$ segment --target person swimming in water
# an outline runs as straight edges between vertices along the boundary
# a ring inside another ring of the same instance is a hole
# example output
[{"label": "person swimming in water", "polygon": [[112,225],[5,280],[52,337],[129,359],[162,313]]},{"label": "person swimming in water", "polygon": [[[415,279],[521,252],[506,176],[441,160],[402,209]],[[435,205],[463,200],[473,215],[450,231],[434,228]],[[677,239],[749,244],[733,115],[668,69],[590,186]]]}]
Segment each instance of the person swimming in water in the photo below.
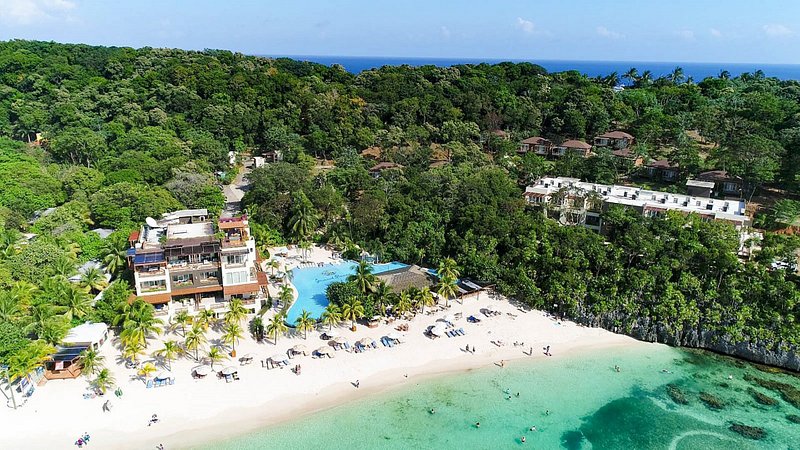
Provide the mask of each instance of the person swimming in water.
[{"label": "person swimming in water", "polygon": [[480,428],[480,422],[476,422],[475,426],[476,428]]},{"label": "person swimming in water", "polygon": [[521,438],[521,442],[524,443],[526,442],[526,440],[525,436],[522,436]]},{"label": "person swimming in water", "polygon": [[435,414],[435,409],[433,408],[430,409],[430,414]]}]

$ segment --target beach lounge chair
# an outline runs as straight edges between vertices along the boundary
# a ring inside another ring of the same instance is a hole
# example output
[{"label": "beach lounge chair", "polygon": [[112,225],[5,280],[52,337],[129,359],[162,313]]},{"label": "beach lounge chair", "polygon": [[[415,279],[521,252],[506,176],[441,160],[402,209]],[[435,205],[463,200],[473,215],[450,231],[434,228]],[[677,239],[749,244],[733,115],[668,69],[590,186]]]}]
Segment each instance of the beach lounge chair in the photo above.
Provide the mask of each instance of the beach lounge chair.
[{"label": "beach lounge chair", "polygon": [[463,328],[459,328],[458,332],[459,330],[459,332],[462,336],[466,334],[466,333]]},{"label": "beach lounge chair", "polygon": [[384,347],[388,346],[386,342],[386,338],[384,337],[381,338],[381,343],[382,343]]},{"label": "beach lounge chair", "polygon": [[371,345],[373,349],[377,348],[377,343],[374,341],[372,341]]},{"label": "beach lounge chair", "polygon": [[345,342],[343,345],[345,349],[349,350],[351,348],[348,342]]}]

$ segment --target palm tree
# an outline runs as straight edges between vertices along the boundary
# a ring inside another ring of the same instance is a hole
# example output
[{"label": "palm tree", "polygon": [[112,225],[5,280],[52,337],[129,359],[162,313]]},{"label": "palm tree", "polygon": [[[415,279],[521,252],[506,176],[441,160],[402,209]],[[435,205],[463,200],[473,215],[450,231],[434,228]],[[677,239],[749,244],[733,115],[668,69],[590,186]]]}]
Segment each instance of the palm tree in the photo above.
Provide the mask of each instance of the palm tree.
[{"label": "palm tree", "polygon": [[412,301],[411,297],[407,291],[403,291],[400,295],[398,301],[396,305],[396,311],[401,315],[411,310],[412,306]]},{"label": "palm tree", "polygon": [[[18,379],[27,378],[32,372],[43,364],[57,350],[51,345],[49,345],[42,341],[33,341],[12,354],[5,362],[7,366],[7,382],[12,383]],[[16,409],[16,401],[13,393],[13,389],[10,389],[12,401]]]},{"label": "palm tree", "polygon": [[303,309],[300,316],[296,320],[296,330],[304,332],[304,339],[307,339],[307,332],[314,329],[316,325],[316,321],[311,315],[311,313]]},{"label": "palm tree", "polygon": [[312,204],[301,190],[293,195],[292,204],[292,210],[288,225],[291,233],[297,239],[304,239],[310,235],[316,229],[318,222],[317,214]]},{"label": "palm tree", "polygon": [[298,245],[301,250],[302,250],[303,258],[304,261],[307,261],[308,257],[308,252],[311,248],[312,246],[310,242],[306,240],[302,240]]},{"label": "palm tree", "polygon": [[101,393],[105,394],[106,391],[114,387],[116,382],[111,372],[107,369],[102,369],[98,374],[94,381],[94,385]]},{"label": "palm tree", "polygon": [[124,269],[126,265],[127,249],[127,242],[121,238],[114,239],[110,238],[105,240],[100,248],[100,255],[103,263],[111,275],[116,275]]},{"label": "palm tree", "polygon": [[321,316],[322,323],[329,326],[329,331],[333,325],[337,325],[342,319],[341,313],[339,307],[335,304],[331,302],[326,307],[324,311]]},{"label": "palm tree", "polygon": [[255,316],[250,322],[249,326],[249,330],[252,336],[258,341],[263,340],[265,329],[263,322],[262,316]]},{"label": "palm tree", "polygon": [[638,80],[639,76],[638,72],[636,68],[631,68],[623,74],[623,78],[629,80],[631,84],[633,84]]},{"label": "palm tree", "polygon": [[283,285],[279,292],[279,299],[283,305],[288,305],[294,298],[294,293],[291,287],[287,285]]},{"label": "palm tree", "polygon": [[148,344],[147,340],[150,336],[159,334],[161,330],[162,321],[154,316],[154,310],[153,306],[142,301],[140,305],[134,309],[127,319],[123,324],[123,330],[120,334],[121,338],[140,341],[146,349]]},{"label": "palm tree", "polygon": [[440,278],[449,277],[457,280],[460,275],[456,262],[451,258],[448,257],[443,259],[438,266],[437,273]]},{"label": "palm tree", "polygon": [[169,370],[171,370],[171,362],[179,356],[184,353],[184,350],[177,341],[172,340],[168,340],[163,343],[163,348],[156,351],[154,355],[163,357],[167,364]]},{"label": "palm tree", "polygon": [[386,306],[389,302],[389,299],[392,292],[392,288],[387,284],[383,281],[379,281],[374,287],[373,297],[375,306],[376,306],[382,315],[386,315]]},{"label": "palm tree", "polygon": [[186,335],[186,328],[185,330],[187,324],[191,323],[192,319],[187,310],[182,310],[175,314],[172,319],[174,324],[180,325],[181,329],[181,334],[184,338]]},{"label": "palm tree", "polygon": [[365,312],[362,302],[356,297],[354,296],[348,299],[342,306],[342,319],[351,321],[351,328],[355,327],[355,321],[363,317]]},{"label": "palm tree", "polygon": [[432,292],[430,290],[427,286],[420,290],[417,298],[420,306],[421,306],[421,311],[424,315],[424,306],[433,306],[435,303]]},{"label": "palm tree", "polygon": [[372,273],[372,268],[366,261],[360,261],[356,269],[355,274],[349,276],[348,281],[354,282],[359,290],[364,294],[366,294],[372,290],[375,282],[375,277]]},{"label": "palm tree", "polygon": [[192,328],[186,333],[184,345],[187,350],[194,350],[195,354],[195,360],[199,362],[199,349],[207,343],[207,339],[205,335],[205,331],[201,325],[197,324],[193,324]]},{"label": "palm tree", "polygon": [[55,260],[51,266],[52,273],[58,278],[63,280],[67,280],[76,273],[76,264],[74,260],[65,256],[61,256]]},{"label": "palm tree", "polygon": [[71,285],[70,288],[65,291],[59,302],[66,309],[65,316],[70,320],[73,318],[82,318],[90,312],[92,307],[91,299],[86,292]]},{"label": "palm tree", "polygon": [[143,365],[138,371],[138,375],[144,379],[145,379],[149,378],[151,374],[157,371],[157,369],[154,364],[153,364],[149,362]]},{"label": "palm tree", "polygon": [[79,285],[88,291],[96,294],[106,287],[108,284],[102,271],[95,267],[91,267],[82,274],[80,278]]},{"label": "palm tree", "polygon": [[85,350],[81,353],[82,369],[83,374],[88,377],[97,373],[103,368],[104,357],[96,350],[90,347]]},{"label": "palm tree", "polygon": [[207,309],[203,309],[196,317],[195,322],[206,332],[212,324],[216,321],[215,313],[211,310]]},{"label": "palm tree", "polygon": [[267,262],[266,266],[270,268],[273,276],[275,275],[275,270],[280,268],[280,263],[278,260],[272,259],[271,260]]},{"label": "palm tree", "polygon": [[213,347],[206,353],[206,357],[210,363],[212,369],[213,371],[214,364],[222,361],[228,358],[226,354],[221,351],[218,347]]},{"label": "palm tree", "polygon": [[445,303],[447,307],[449,303],[449,299],[455,297],[458,291],[455,279],[450,277],[441,278],[438,286],[437,293],[441,296],[445,298]]},{"label": "palm tree", "polygon": [[641,85],[646,86],[651,84],[653,78],[652,75],[652,71],[648,70],[644,70],[641,75],[637,81],[639,83],[636,85]]},{"label": "palm tree", "polygon": [[679,84],[684,81],[685,78],[684,71],[681,67],[676,67],[670,74],[668,78],[674,84]]},{"label": "palm tree", "polygon": [[11,322],[21,317],[22,313],[18,303],[9,292],[0,291],[0,322]]},{"label": "palm tree", "polygon": [[234,323],[239,324],[242,320],[246,319],[247,315],[249,311],[243,304],[242,299],[238,298],[235,298],[230,300],[228,307],[228,311],[225,313],[224,318],[225,322],[229,324]]},{"label": "palm tree", "polygon": [[272,336],[276,346],[278,339],[279,335],[285,334],[288,330],[288,327],[285,323],[283,314],[276,314],[270,321],[267,327],[267,331],[268,335]]},{"label": "palm tree", "polygon": [[143,354],[145,349],[144,344],[140,341],[130,341],[123,339],[122,342],[123,347],[122,356],[127,359],[131,361],[135,364],[139,355]]},{"label": "palm tree", "polygon": [[235,346],[238,341],[243,337],[243,330],[241,326],[238,322],[228,322],[224,325],[223,332],[221,339],[225,344],[231,345],[232,353],[235,357]]}]

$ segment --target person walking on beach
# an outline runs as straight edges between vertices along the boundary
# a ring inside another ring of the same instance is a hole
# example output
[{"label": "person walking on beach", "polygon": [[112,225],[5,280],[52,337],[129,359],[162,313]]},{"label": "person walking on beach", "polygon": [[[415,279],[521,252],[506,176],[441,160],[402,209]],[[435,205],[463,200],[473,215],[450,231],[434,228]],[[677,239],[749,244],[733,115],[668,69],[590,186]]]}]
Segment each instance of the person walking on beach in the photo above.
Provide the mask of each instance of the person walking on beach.
[{"label": "person walking on beach", "polygon": [[360,380],[356,380],[356,383],[355,381],[354,386],[358,389],[360,386]]},{"label": "person walking on beach", "polygon": [[106,400],[103,405],[102,408],[103,412],[108,412],[110,411],[109,402],[111,401],[107,400]]}]

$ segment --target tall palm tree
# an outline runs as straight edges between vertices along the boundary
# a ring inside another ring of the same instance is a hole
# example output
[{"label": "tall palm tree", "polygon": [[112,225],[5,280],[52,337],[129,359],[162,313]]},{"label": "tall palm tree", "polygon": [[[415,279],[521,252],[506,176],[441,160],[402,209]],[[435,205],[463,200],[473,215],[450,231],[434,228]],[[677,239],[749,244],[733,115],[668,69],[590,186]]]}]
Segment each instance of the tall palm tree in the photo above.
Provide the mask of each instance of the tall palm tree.
[{"label": "tall palm tree", "polygon": [[143,345],[145,349],[148,344],[148,338],[161,332],[162,321],[154,316],[154,310],[153,306],[142,301],[139,306],[134,309],[129,317],[123,324],[123,330],[120,334],[121,338],[133,340],[139,340]]},{"label": "tall palm tree", "polygon": [[186,335],[186,325],[191,323],[192,319],[187,310],[182,310],[177,313],[173,316],[172,320],[174,324],[180,325],[181,329],[181,334],[184,338]]},{"label": "tall palm tree", "polygon": [[329,326],[329,331],[333,325],[337,325],[342,319],[341,313],[339,307],[335,304],[331,302],[326,307],[324,311],[321,316],[322,323]]},{"label": "tall palm tree", "polygon": [[238,298],[234,298],[229,301],[228,310],[224,316],[224,321],[227,323],[234,323],[238,324],[246,318],[249,311],[243,304],[242,299]]},{"label": "tall palm tree", "polygon": [[204,309],[197,315],[194,321],[206,332],[216,320],[215,314],[212,310]]},{"label": "tall palm tree", "polygon": [[424,310],[425,306],[433,306],[435,303],[432,292],[430,291],[429,287],[426,286],[419,291],[418,297],[418,302],[421,307],[421,311],[424,315]]},{"label": "tall palm tree", "polygon": [[280,263],[279,261],[275,259],[271,259],[271,260],[267,262],[266,266],[270,268],[273,276],[275,275],[275,270],[280,268]]},{"label": "tall palm tree", "polygon": [[354,282],[359,290],[364,294],[372,291],[375,281],[375,277],[372,272],[372,268],[370,264],[364,261],[360,261],[354,274],[348,277],[348,281]]},{"label": "tall palm tree", "polygon": [[82,370],[82,374],[88,377],[97,373],[103,368],[104,356],[100,355],[98,351],[90,347],[85,350],[81,353]]},{"label": "tall palm tree", "polygon": [[401,291],[396,307],[397,313],[403,314],[410,311],[413,306],[412,299],[410,294],[407,290],[402,292]]},{"label": "tall palm tree", "polygon": [[[50,355],[56,351],[55,347],[40,340],[31,342],[26,345],[14,353],[6,359],[8,383],[12,383],[16,380],[26,378],[36,369],[49,359]],[[16,401],[14,397],[13,388],[10,391],[14,408],[16,408]]]},{"label": "tall palm tree", "polygon": [[237,322],[227,322],[224,326],[222,331],[223,331],[221,338],[224,343],[230,345],[233,353],[235,354],[235,346],[238,341],[243,337],[243,330],[241,325]]},{"label": "tall palm tree", "polygon": [[306,261],[308,260],[308,251],[311,249],[312,245],[309,241],[305,240],[302,240],[298,245],[299,247],[302,251],[303,256],[303,260]]},{"label": "tall palm tree", "polygon": [[14,282],[9,292],[10,296],[14,299],[17,305],[23,312],[27,311],[39,289],[35,284],[23,280]]},{"label": "tall palm tree", "polygon": [[70,286],[70,288],[65,291],[63,297],[57,301],[65,308],[65,316],[70,320],[74,318],[80,319],[86,316],[92,309],[91,299],[86,292],[74,286]]},{"label": "tall palm tree", "polygon": [[285,318],[283,314],[276,314],[270,321],[267,327],[267,334],[272,336],[275,345],[277,345],[278,337],[288,331],[288,327],[285,323]]},{"label": "tall palm tree", "polygon": [[440,278],[449,277],[457,280],[460,275],[457,264],[453,259],[448,257],[443,259],[438,266],[437,273]]},{"label": "tall palm tree", "polygon": [[351,321],[351,327],[355,327],[355,321],[363,317],[364,317],[365,311],[362,303],[357,297],[353,296],[348,299],[342,306],[342,319]]},{"label": "tall palm tree", "polygon": [[169,370],[171,370],[171,362],[184,353],[184,350],[178,342],[173,340],[168,340],[163,343],[163,347],[155,352],[154,351],[154,355],[163,357],[167,364]]},{"label": "tall palm tree", "polygon": [[117,275],[126,267],[127,247],[127,242],[121,238],[112,239],[111,237],[105,240],[100,248],[100,254],[103,264],[112,275]]},{"label": "tall palm tree", "polygon": [[437,292],[440,296],[445,297],[445,303],[447,307],[449,304],[449,299],[455,297],[458,291],[455,279],[450,277],[442,277],[438,285]]},{"label": "tall palm tree", "polygon": [[12,296],[9,292],[0,291],[0,322],[11,322],[21,317],[22,313],[17,301]]},{"label": "tall palm tree", "polygon": [[193,350],[195,353],[195,360],[199,362],[199,349],[207,343],[207,339],[205,335],[205,331],[201,325],[195,323],[190,330],[186,333],[184,345],[187,350]]},{"label": "tall palm tree", "polygon": [[104,289],[108,284],[102,271],[95,267],[93,267],[86,270],[80,277],[79,285],[91,293],[97,293]]},{"label": "tall palm tree", "polygon": [[389,302],[390,296],[392,293],[392,288],[387,284],[383,281],[379,281],[375,286],[374,284],[373,298],[374,304],[379,311],[381,315],[386,315],[386,306]]},{"label": "tall palm tree", "polygon": [[636,68],[631,68],[623,74],[623,78],[627,79],[632,84],[633,84],[638,80],[639,76],[638,72]]},{"label": "tall palm tree", "polygon": [[685,77],[684,70],[680,67],[676,67],[670,74],[668,78],[674,84],[679,84],[684,81]]},{"label": "tall palm tree", "polygon": [[287,305],[293,301],[294,297],[294,293],[291,287],[287,285],[283,285],[279,292],[279,299],[283,305]]},{"label": "tall palm tree", "polygon": [[291,215],[288,223],[291,234],[298,240],[305,239],[314,232],[318,224],[318,220],[317,213],[312,204],[301,190],[294,195],[292,202]]},{"label": "tall palm tree", "polygon": [[249,327],[249,331],[254,338],[259,342],[263,339],[265,331],[265,327],[264,326],[262,317],[257,315],[257,316],[253,318],[250,322]]},{"label": "tall palm tree", "polygon": [[222,361],[228,358],[228,357],[225,353],[221,351],[219,347],[213,347],[206,353],[206,357],[210,363],[212,369],[213,371],[214,364]]},{"label": "tall palm tree", "polygon": [[93,384],[101,393],[105,394],[107,390],[108,390],[114,387],[116,383],[115,379],[109,370],[104,368],[98,374]]},{"label": "tall palm tree", "polygon": [[316,321],[311,315],[311,313],[303,309],[300,315],[296,320],[296,330],[304,332],[304,339],[307,339],[307,334],[309,330],[313,330],[316,325]]},{"label": "tall palm tree", "polygon": [[145,348],[143,343],[138,340],[131,340],[123,339],[122,342],[123,347],[122,352],[122,356],[127,359],[135,363],[137,362],[137,357],[144,353]]}]

